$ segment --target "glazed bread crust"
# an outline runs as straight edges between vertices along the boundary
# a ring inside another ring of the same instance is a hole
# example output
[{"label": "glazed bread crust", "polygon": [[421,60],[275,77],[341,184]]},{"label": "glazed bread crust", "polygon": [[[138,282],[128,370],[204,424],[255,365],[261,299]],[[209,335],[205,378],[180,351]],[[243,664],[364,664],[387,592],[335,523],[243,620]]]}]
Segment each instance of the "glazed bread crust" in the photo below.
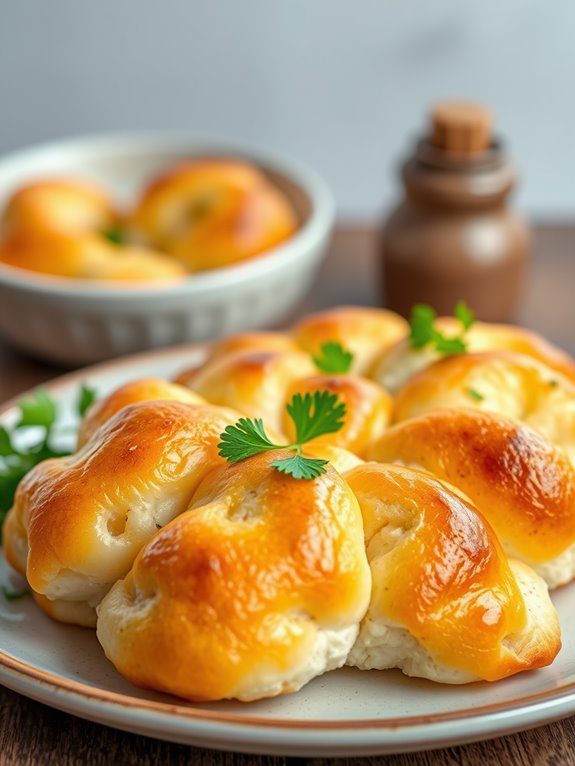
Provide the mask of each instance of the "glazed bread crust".
[{"label": "glazed bread crust", "polygon": [[19,486],[5,525],[6,557],[10,563],[25,574],[33,590],[51,600],[79,602],[78,619],[85,620],[86,605],[91,608],[92,625],[95,621],[94,608],[115,581],[129,570],[138,551],[151,535],[186,508],[198,484],[213,467],[223,461],[218,455],[217,445],[222,431],[237,420],[237,413],[214,407],[162,401],[134,404],[119,411],[96,432],[95,437],[73,456],[44,461],[27,474]]},{"label": "glazed bread crust", "polygon": [[575,385],[571,381],[535,359],[511,352],[496,351],[477,354],[459,355],[445,358],[433,364],[412,377],[401,390],[396,398],[391,422],[400,422],[440,408],[471,408],[497,413],[524,423],[540,433],[549,441],[567,454],[573,464],[575,460]]},{"label": "glazed bread crust", "polygon": [[320,353],[322,344],[329,341],[338,343],[354,355],[352,372],[363,374],[370,368],[377,355],[390,345],[407,335],[409,328],[407,321],[393,312],[387,310],[355,306],[345,306],[327,310],[307,316],[292,328],[292,336],[302,349],[315,356]]},{"label": "glazed bread crust", "polygon": [[180,374],[178,381],[187,383],[192,390],[204,397],[213,404],[231,407],[252,418],[260,418],[274,430],[281,432],[283,424],[283,413],[288,387],[293,380],[313,374],[315,369],[309,356],[301,351],[269,351],[257,349],[230,353],[210,360],[198,370],[185,377]]},{"label": "glazed bread crust", "polygon": [[167,381],[163,379],[150,377],[131,381],[116,389],[108,395],[96,401],[90,408],[82,420],[78,434],[78,448],[82,447],[94,434],[100,427],[119,411],[128,405],[146,401],[178,401],[191,404],[207,404],[204,399],[187,388]]},{"label": "glazed bread crust", "polygon": [[9,200],[2,218],[1,227],[4,231],[19,229],[37,230],[56,229],[72,232],[93,232],[102,233],[118,223],[118,214],[104,190],[94,184],[74,179],[54,178],[33,182],[20,187]]},{"label": "glazed bread crust", "polygon": [[493,681],[524,670],[541,667],[551,662],[560,648],[559,624],[544,582],[526,565],[509,563],[494,533],[474,507],[428,474],[404,467],[369,463],[349,471],[345,478],[358,499],[363,515],[367,553],[373,580],[371,603],[347,663],[364,668],[400,667],[406,673],[448,683],[462,683],[480,679]]},{"label": "glazed bread crust", "polygon": [[159,532],[141,551],[126,579],[117,583],[99,607],[98,636],[108,656],[122,674],[136,684],[173,693],[194,701],[233,698],[248,700],[294,691],[321,672],[343,665],[369,601],[370,576],[364,548],[361,515],[355,497],[343,479],[332,468],[314,481],[299,481],[276,471],[269,463],[288,454],[280,451],[259,455],[211,473],[197,490],[189,510]]},{"label": "glazed bread crust", "polygon": [[201,271],[233,264],[268,250],[282,242],[294,233],[297,227],[297,219],[288,198],[256,168],[232,159],[205,159],[185,162],[171,169],[155,180],[143,194],[131,218],[131,224],[135,234],[156,247],[177,257],[192,271]]},{"label": "glazed bread crust", "polygon": [[[550,564],[575,543],[575,475],[571,465],[563,453],[555,449],[535,431],[528,427],[495,414],[471,410],[454,410],[444,409],[407,420],[387,430],[369,452],[369,458],[384,463],[398,463],[426,470],[462,490],[481,511],[493,528],[507,553],[528,563],[538,571],[541,564]],[[575,568],[566,568],[558,581],[556,571],[551,581],[548,567],[539,570],[551,588],[569,581],[575,576]]]},{"label": "glazed bread crust", "polygon": [[[575,383],[575,364],[572,358],[537,333],[527,329],[510,325],[475,322],[464,335],[468,353],[482,353],[488,351],[510,351],[525,355],[543,363]],[[372,366],[368,375],[395,394],[412,375],[441,358],[441,354],[429,345],[419,349],[412,348],[408,337],[399,340],[394,344],[384,349]],[[460,322],[452,317],[441,317],[436,322],[437,329],[450,336],[460,335],[462,330]]]}]

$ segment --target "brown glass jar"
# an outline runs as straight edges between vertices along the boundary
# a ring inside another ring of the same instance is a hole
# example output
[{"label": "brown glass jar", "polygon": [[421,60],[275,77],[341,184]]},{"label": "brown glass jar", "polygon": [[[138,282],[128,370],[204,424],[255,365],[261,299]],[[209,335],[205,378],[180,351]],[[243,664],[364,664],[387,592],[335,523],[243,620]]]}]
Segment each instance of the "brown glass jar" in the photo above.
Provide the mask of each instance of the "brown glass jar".
[{"label": "brown glass jar", "polygon": [[413,155],[402,166],[402,178],[405,189],[405,199],[390,215],[385,225],[382,252],[385,305],[407,317],[415,303],[429,303],[441,314],[450,314],[458,300],[465,300],[481,320],[508,321],[514,317],[521,293],[529,245],[529,231],[523,220],[506,205],[516,179],[516,174],[499,141],[491,137],[489,113],[481,106],[465,104],[439,104],[433,110],[433,128],[430,136],[419,141]]}]

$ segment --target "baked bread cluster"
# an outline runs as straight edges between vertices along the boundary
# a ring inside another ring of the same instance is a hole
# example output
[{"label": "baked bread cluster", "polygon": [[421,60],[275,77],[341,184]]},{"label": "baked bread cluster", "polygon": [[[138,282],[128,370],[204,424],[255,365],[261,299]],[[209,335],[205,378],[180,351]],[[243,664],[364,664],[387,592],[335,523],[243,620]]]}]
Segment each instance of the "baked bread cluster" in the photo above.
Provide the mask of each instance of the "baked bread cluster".
[{"label": "baked bread cluster", "polygon": [[[39,463],[22,481],[4,527],[5,556],[28,580],[39,607],[57,620],[94,627],[108,659],[132,683],[195,701],[229,699],[252,700],[298,690],[314,677],[345,664],[362,670],[400,668],[405,674],[451,684],[496,680],[551,663],[560,649],[560,625],[548,591],[575,578],[575,508],[574,461],[575,363],[532,331],[442,318],[424,343],[405,320],[384,310],[345,306],[310,316],[285,333],[245,333],[214,342],[197,365],[182,369],[174,382],[152,379],[132,381],[93,404],[81,425],[76,454]],[[333,406],[323,431],[310,427],[314,414]],[[305,439],[296,412],[309,414]]]},{"label": "baked bread cluster", "polygon": [[179,280],[190,273],[223,267],[248,259],[274,247],[292,235],[298,226],[296,213],[286,196],[256,167],[238,159],[191,159],[168,170],[145,188],[131,210],[121,212],[105,190],[92,183],[70,178],[54,178],[35,181],[21,187],[9,198],[0,220],[0,263],[38,273],[61,277],[110,281],[138,281]]}]

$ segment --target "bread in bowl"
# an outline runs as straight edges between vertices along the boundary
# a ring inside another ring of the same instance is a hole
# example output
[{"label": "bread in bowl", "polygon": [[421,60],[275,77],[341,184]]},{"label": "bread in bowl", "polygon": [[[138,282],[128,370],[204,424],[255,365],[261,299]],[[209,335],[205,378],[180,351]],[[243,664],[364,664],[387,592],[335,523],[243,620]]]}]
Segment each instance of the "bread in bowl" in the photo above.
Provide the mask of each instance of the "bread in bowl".
[{"label": "bread in bowl", "polygon": [[178,280],[185,276],[186,272],[183,266],[174,259],[144,247],[129,245],[114,245],[98,234],[50,229],[32,229],[17,229],[7,234],[0,242],[0,264],[51,276],[108,281],[137,281]]},{"label": "bread in bowl", "polygon": [[278,245],[294,233],[297,227],[296,215],[288,199],[253,165],[230,158],[202,158],[180,163],[152,181],[141,197],[130,219],[131,229],[137,238],[180,259],[190,271],[202,271],[229,265],[257,255]]},{"label": "bread in bowl", "polygon": [[214,471],[198,487],[189,510],[160,531],[144,546],[128,575],[111,589],[98,608],[97,635],[108,657],[125,677],[139,686],[157,689],[194,701],[228,699],[252,700],[295,691],[322,672],[343,666],[369,601],[370,575],[364,547],[361,516],[356,499],[343,478],[331,468],[314,481],[299,481],[276,471],[269,463],[289,453],[275,450]]},{"label": "bread in bowl", "polygon": [[4,526],[4,553],[9,563],[26,577],[33,591],[41,595],[40,606],[44,608],[51,601],[49,614],[67,614],[69,621],[85,625],[95,625],[95,607],[113,583],[127,572],[140,548],[153,533],[186,509],[196,488],[208,471],[221,462],[217,447],[221,432],[239,417],[237,413],[225,409],[173,401],[148,401],[126,407],[111,417],[75,455],[47,460],[36,466],[21,482]]},{"label": "bread in bowl", "polygon": [[348,664],[362,669],[398,667],[406,674],[444,683],[465,683],[479,680],[494,681],[515,673],[544,666],[552,662],[561,646],[558,619],[543,580],[523,563],[507,559],[494,533],[474,507],[433,477],[407,467],[368,463],[346,473],[346,479],[359,502],[363,516],[367,554],[372,573],[372,592],[370,606],[361,626],[358,638],[348,657]]},{"label": "bread in bowl", "polygon": [[8,200],[0,222],[0,231],[5,232],[15,230],[36,230],[53,229],[70,232],[83,233],[89,232],[102,234],[118,225],[119,214],[106,192],[96,184],[70,178],[51,178],[30,182],[18,188]]},{"label": "bread in bowl", "polygon": [[351,371],[363,375],[371,366],[375,358],[387,347],[407,335],[409,326],[405,319],[393,312],[387,310],[357,306],[342,306],[309,315],[295,324],[291,331],[293,337],[300,347],[309,353],[316,356],[320,353],[322,344],[330,341],[339,343],[343,348],[352,353],[354,357]]},{"label": "bread in bowl", "polygon": [[494,530],[508,555],[526,562],[544,579],[550,588],[567,583],[575,577],[575,473],[567,457],[531,428],[497,414],[473,410],[444,409],[406,420],[388,429],[368,452],[368,458],[384,463],[397,463],[426,470],[462,490],[480,510]]}]

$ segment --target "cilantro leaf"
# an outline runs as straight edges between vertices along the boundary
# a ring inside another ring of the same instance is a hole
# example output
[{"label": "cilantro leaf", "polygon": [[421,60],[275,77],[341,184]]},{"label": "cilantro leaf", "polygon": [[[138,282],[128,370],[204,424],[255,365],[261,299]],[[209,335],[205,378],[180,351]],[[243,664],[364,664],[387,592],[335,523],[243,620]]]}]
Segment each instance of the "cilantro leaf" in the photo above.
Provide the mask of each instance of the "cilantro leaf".
[{"label": "cilantro leaf", "polygon": [[269,463],[276,469],[297,479],[313,479],[325,472],[326,460],[307,457],[302,454],[302,448],[305,443],[321,435],[338,431],[343,425],[343,421],[346,411],[345,404],[339,401],[337,395],[325,390],[310,393],[294,395],[286,408],[294,423],[296,434],[296,441],[289,445],[276,445],[267,437],[262,419],[240,418],[236,424],[227,426],[220,436],[221,441],[218,445],[219,455],[231,462],[237,462],[266,451],[281,449],[294,451],[293,456],[276,460]]},{"label": "cilantro leaf", "polygon": [[485,396],[475,389],[468,387],[466,390],[468,395],[474,400],[479,402],[484,400]]},{"label": "cilantro leaf", "polygon": [[296,479],[311,480],[326,472],[325,466],[328,464],[329,460],[310,458],[297,453],[290,457],[272,461],[271,465],[281,472],[290,475]]},{"label": "cilantro leaf", "polygon": [[13,447],[11,437],[6,428],[0,425],[0,457],[6,457],[15,453],[15,448]]},{"label": "cilantro leaf", "polygon": [[325,390],[313,392],[313,397],[309,392],[304,395],[296,393],[286,408],[294,424],[296,433],[296,444],[301,447],[305,443],[322,435],[339,431],[343,425],[343,419],[346,413],[345,403],[339,401],[337,395]]},{"label": "cilantro leaf", "polygon": [[19,591],[10,591],[6,588],[3,585],[1,589],[3,595],[6,600],[11,602],[14,601],[19,600],[26,596],[30,594],[30,592],[27,588]]},{"label": "cilantro leaf", "polygon": [[[52,446],[53,433],[58,417],[56,403],[44,389],[37,389],[32,396],[21,400],[18,405],[20,412],[20,417],[13,430],[0,425],[0,538],[3,521],[13,502],[17,486],[26,474],[39,463],[49,458],[60,457],[71,454]],[[15,432],[29,427],[39,427],[43,430],[36,440],[28,443],[27,447],[16,447],[18,441],[15,437]],[[88,394],[82,392],[79,399],[87,402]]]},{"label": "cilantro leaf", "polygon": [[263,421],[259,419],[240,418],[235,425],[229,425],[220,436],[221,441],[218,445],[219,454],[230,462],[237,462],[265,451],[275,449],[280,446],[272,443],[267,436],[264,429]]},{"label": "cilantro leaf", "polygon": [[18,404],[21,414],[20,420],[17,426],[19,428],[27,426],[41,426],[49,430],[56,421],[56,407],[54,402],[45,390],[41,389],[37,389],[31,398],[21,400]]},{"label": "cilantro leaf", "polygon": [[313,362],[320,371],[328,373],[346,373],[350,370],[353,360],[353,354],[342,347],[339,343],[332,341],[327,341],[321,345],[320,354],[313,357]]},{"label": "cilantro leaf", "polygon": [[462,324],[465,331],[471,327],[475,321],[475,316],[474,312],[470,309],[464,301],[460,300],[456,305],[454,309],[454,315]]},{"label": "cilantro leaf", "polygon": [[423,304],[417,304],[413,307],[410,322],[410,330],[409,341],[412,348],[420,349],[429,344],[433,344],[436,350],[443,354],[454,354],[463,353],[468,349],[464,336],[465,332],[471,327],[475,320],[475,315],[463,301],[459,301],[454,308],[454,315],[462,323],[463,335],[450,337],[442,333],[435,325],[437,314],[433,307]]},{"label": "cilantro leaf", "polygon": [[119,246],[126,244],[127,239],[125,234],[120,228],[116,227],[110,227],[110,228],[102,232],[102,236],[110,243],[114,245]]},{"label": "cilantro leaf", "polygon": [[437,315],[436,311],[430,306],[423,304],[416,304],[412,309],[410,321],[410,334],[409,339],[412,347],[418,349],[423,347],[433,340],[433,325]]},{"label": "cilantro leaf", "polygon": [[437,332],[434,336],[434,340],[437,351],[446,355],[464,353],[467,347],[463,339],[459,337],[447,337]]},{"label": "cilantro leaf", "polygon": [[77,408],[80,417],[84,416],[86,412],[96,399],[96,390],[83,383],[80,390]]}]

